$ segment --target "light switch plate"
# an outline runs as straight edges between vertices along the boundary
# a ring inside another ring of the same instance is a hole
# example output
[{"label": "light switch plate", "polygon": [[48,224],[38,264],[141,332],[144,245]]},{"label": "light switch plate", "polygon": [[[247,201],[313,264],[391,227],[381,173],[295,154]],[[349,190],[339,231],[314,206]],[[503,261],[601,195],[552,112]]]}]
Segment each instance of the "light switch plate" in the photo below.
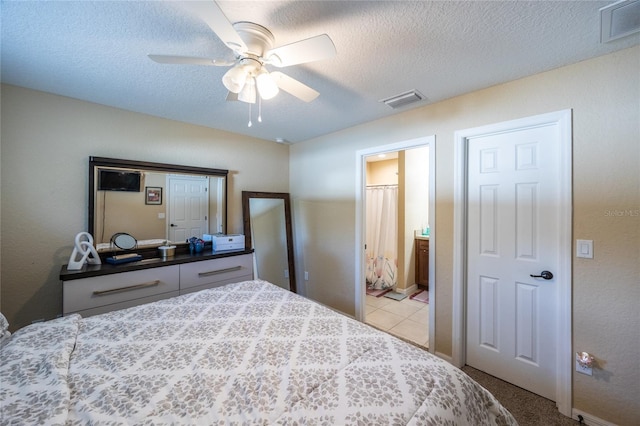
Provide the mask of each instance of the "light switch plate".
[{"label": "light switch plate", "polygon": [[591,259],[594,257],[593,252],[593,240],[577,240],[576,247],[576,256],[580,258],[587,258]]}]

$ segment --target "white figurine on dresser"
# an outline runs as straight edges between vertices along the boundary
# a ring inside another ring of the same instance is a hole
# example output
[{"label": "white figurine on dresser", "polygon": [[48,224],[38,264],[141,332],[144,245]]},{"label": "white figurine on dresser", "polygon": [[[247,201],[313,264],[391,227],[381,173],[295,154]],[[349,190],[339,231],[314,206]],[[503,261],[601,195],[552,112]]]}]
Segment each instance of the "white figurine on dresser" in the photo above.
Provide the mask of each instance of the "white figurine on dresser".
[{"label": "white figurine on dresser", "polygon": [[90,264],[101,264],[101,260],[94,246],[93,236],[86,232],[81,232],[76,235],[74,242],[75,243],[67,268],[69,270],[79,270],[83,267],[85,263]]}]

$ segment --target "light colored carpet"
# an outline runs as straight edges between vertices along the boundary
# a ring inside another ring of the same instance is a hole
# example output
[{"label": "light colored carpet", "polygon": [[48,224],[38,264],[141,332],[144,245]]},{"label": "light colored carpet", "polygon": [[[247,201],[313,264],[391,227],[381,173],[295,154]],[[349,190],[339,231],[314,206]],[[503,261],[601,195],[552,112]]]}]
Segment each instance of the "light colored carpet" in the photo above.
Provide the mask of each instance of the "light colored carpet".
[{"label": "light colored carpet", "polygon": [[574,426],[580,423],[559,413],[554,402],[494,377],[469,366],[465,366],[461,369],[494,395],[504,407],[508,409],[516,419],[520,426]]}]

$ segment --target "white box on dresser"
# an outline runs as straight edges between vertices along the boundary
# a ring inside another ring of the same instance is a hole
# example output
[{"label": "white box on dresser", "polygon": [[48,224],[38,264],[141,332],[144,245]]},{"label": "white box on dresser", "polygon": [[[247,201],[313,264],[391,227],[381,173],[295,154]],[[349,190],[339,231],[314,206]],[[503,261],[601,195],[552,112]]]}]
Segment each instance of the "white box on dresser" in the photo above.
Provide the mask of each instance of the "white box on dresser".
[{"label": "white box on dresser", "polygon": [[243,250],[245,247],[245,236],[241,234],[227,234],[225,235],[216,235],[212,236],[212,247],[214,252],[220,251],[233,250]]}]

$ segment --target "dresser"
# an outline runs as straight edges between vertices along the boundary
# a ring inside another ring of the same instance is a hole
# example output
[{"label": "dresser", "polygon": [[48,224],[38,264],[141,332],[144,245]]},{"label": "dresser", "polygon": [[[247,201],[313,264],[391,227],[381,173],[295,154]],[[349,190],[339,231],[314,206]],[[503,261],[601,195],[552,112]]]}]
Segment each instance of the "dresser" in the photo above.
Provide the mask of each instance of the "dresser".
[{"label": "dresser", "polygon": [[243,250],[238,252],[209,254],[183,255],[164,260],[158,258],[118,265],[86,265],[81,271],[68,271],[64,265],[60,274],[63,290],[63,315],[78,313],[85,317],[134,306],[226,284],[253,279],[253,257],[252,250]]},{"label": "dresser", "polygon": [[424,237],[415,239],[415,284],[428,287],[429,283],[429,239]]}]

